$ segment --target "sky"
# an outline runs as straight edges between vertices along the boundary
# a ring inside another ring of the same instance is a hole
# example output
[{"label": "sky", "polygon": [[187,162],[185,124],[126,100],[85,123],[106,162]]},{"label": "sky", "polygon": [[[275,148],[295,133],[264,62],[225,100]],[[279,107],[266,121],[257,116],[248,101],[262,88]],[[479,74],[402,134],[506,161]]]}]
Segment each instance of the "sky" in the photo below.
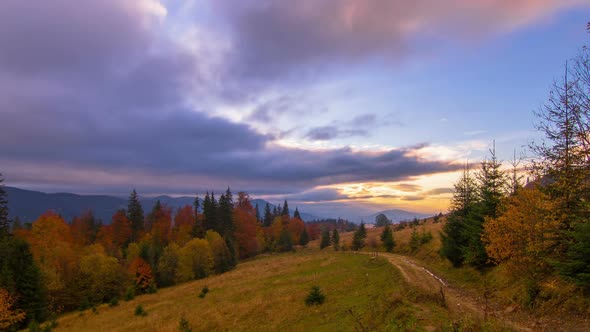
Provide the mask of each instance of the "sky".
[{"label": "sky", "polygon": [[590,41],[585,28],[590,18],[590,0],[332,0],[316,1],[242,0],[64,0],[42,1],[4,0],[0,4],[0,168],[7,185],[48,192],[126,195],[135,187],[141,195],[203,195],[205,191],[244,191],[277,204],[289,199],[289,205],[319,216],[360,216],[395,208],[434,214],[447,209],[454,182],[465,162],[476,163],[486,157],[495,140],[498,158],[509,161],[515,153],[531,158],[526,146],[540,137],[534,128],[533,112],[543,106],[553,81],[563,75],[565,63]]}]

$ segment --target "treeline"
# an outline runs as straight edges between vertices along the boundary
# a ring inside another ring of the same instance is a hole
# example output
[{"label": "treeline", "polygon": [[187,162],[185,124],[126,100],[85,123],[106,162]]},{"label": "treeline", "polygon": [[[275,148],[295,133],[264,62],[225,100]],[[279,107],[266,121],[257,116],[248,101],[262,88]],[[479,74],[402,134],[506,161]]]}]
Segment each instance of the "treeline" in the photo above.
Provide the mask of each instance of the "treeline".
[{"label": "treeline", "polygon": [[461,178],[456,184],[451,210],[443,232],[441,254],[450,260],[455,266],[468,265],[483,269],[500,263],[516,278],[526,281],[527,304],[534,303],[541,292],[540,284],[543,279],[557,276],[586,290],[590,290],[590,57],[589,50],[585,48],[575,60],[562,82],[555,83],[545,106],[537,112],[538,128],[545,136],[545,142],[530,144],[537,157],[527,167],[528,174],[533,180],[524,186],[517,160],[507,170],[497,158],[492,148],[490,158],[481,162],[478,169],[473,171],[466,167]]},{"label": "treeline", "polygon": [[187,205],[175,211],[158,201],[150,212],[145,214],[135,190],[130,194],[127,209],[115,212],[109,225],[103,225],[89,212],[74,218],[69,224],[60,216],[51,211],[46,212],[30,225],[23,227],[19,223],[10,228],[6,194],[0,182],[0,330],[21,328],[32,322],[45,320],[52,314],[78,309],[86,309],[102,303],[116,303],[121,299],[130,299],[138,294],[155,292],[160,287],[164,287],[225,272],[234,268],[239,260],[251,257],[263,252],[293,251],[295,245],[305,245],[320,235],[313,230],[315,226],[305,226],[297,209],[291,218],[287,202],[277,211],[261,218],[247,193],[241,192],[235,198],[229,189],[217,199],[214,193],[207,193],[202,201],[197,196],[193,206]]}]

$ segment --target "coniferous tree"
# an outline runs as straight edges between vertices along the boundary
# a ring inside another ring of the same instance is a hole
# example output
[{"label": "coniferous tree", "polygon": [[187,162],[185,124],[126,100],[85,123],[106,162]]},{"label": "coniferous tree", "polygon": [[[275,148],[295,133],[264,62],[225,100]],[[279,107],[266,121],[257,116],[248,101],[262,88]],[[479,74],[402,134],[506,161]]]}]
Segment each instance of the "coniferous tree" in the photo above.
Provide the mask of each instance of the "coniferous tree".
[{"label": "coniferous tree", "polygon": [[290,216],[290,213],[287,200],[285,200],[284,203],[281,214],[283,216]]},{"label": "coniferous tree", "polygon": [[296,209],[294,213],[294,218],[302,219],[299,210],[298,212],[298,207],[296,207]]},{"label": "coniferous tree", "polygon": [[10,227],[8,215],[8,205],[7,194],[4,188],[3,179],[1,172],[0,174],[0,239],[4,238],[9,236],[10,232]]},{"label": "coniferous tree", "polygon": [[307,231],[307,227],[304,227],[304,228],[300,237],[299,245],[306,246],[309,242],[309,235]]},{"label": "coniferous tree", "polygon": [[393,237],[393,233],[391,227],[388,225],[386,225],[381,235],[381,240],[383,244],[386,251],[392,253],[395,246],[395,242]]},{"label": "coniferous tree", "polygon": [[267,202],[265,206],[264,213],[263,227],[270,227],[272,223],[273,219],[273,215],[271,211],[269,203]]},{"label": "coniferous tree", "polygon": [[41,321],[45,319],[46,311],[46,294],[41,273],[34,260],[27,242],[14,237],[0,239],[0,287],[5,289],[16,298],[15,309],[23,310],[26,314],[26,318],[21,327],[34,320]]},{"label": "coniferous tree", "polygon": [[361,222],[360,226],[359,227],[355,232],[353,236],[352,244],[351,245],[351,249],[357,251],[361,249],[365,246],[365,241],[367,234],[364,222]]},{"label": "coniferous tree", "polygon": [[131,238],[131,242],[135,242],[139,240],[140,235],[144,232],[144,212],[135,189],[134,188],[128,200],[127,217],[131,223],[132,233]]},{"label": "coniferous tree", "polygon": [[335,228],[332,233],[331,240],[334,250],[336,250],[336,251],[340,249],[340,236],[338,230]]},{"label": "coniferous tree", "polygon": [[260,223],[262,222],[260,212],[258,203],[256,203],[255,208],[255,214],[256,220]]},{"label": "coniferous tree", "polygon": [[330,232],[326,227],[322,232],[321,240],[320,245],[320,249],[323,249],[330,246],[331,242],[330,236]]},{"label": "coniferous tree", "polygon": [[196,194],[195,199],[193,204],[194,206],[194,221],[193,228],[191,233],[192,237],[204,238],[206,233],[205,226],[204,226],[202,218],[200,218],[200,211],[199,213],[200,205],[200,200],[198,196]]},{"label": "coniferous tree", "polygon": [[468,239],[465,234],[466,220],[471,217],[477,203],[477,189],[476,184],[471,173],[468,165],[466,165],[461,178],[455,185],[455,190],[451,204],[451,210],[447,221],[441,233],[441,239],[442,243],[440,251],[440,254],[448,259],[456,267],[461,266],[464,261],[463,250],[468,244]]}]

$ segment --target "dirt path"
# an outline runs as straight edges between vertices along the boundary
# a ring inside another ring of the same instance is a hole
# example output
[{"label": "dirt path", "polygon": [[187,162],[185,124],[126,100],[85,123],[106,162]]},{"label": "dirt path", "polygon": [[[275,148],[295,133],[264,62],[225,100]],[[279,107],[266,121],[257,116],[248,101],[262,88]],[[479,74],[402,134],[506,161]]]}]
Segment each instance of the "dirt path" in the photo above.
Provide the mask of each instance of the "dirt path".
[{"label": "dirt path", "polygon": [[380,253],[379,255],[386,258],[392,264],[398,268],[408,283],[434,293],[443,290],[448,308],[450,312],[458,317],[463,317],[467,314],[482,320],[486,318],[486,311],[488,317],[492,317],[502,322],[513,329],[519,331],[534,331],[534,330],[519,322],[507,318],[504,312],[495,311],[489,307],[486,309],[486,305],[472,296],[458,289],[453,287],[446,281],[408,257],[394,254],[390,254]]}]

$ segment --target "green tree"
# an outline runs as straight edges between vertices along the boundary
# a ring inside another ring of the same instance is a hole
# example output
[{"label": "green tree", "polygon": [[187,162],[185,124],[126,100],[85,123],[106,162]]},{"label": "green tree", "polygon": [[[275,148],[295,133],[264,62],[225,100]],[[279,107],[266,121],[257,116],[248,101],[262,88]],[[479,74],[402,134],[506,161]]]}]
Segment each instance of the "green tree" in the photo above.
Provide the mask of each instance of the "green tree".
[{"label": "green tree", "polygon": [[330,236],[330,232],[326,227],[322,232],[321,240],[320,245],[320,249],[323,249],[330,246],[331,242]]},{"label": "green tree", "polygon": [[128,200],[127,217],[131,223],[132,233],[131,238],[131,242],[137,242],[144,231],[144,212],[135,189],[134,188]]},{"label": "green tree", "polygon": [[10,232],[10,228],[8,214],[8,205],[7,194],[4,188],[4,178],[0,172],[0,239],[9,236]]},{"label": "green tree", "polygon": [[332,233],[331,241],[334,249],[336,251],[340,249],[340,237],[339,233],[337,229],[334,229]]},{"label": "green tree", "polygon": [[465,233],[466,224],[466,220],[471,217],[478,201],[477,198],[477,189],[475,181],[472,176],[468,164],[464,168],[462,176],[456,184],[451,205],[451,210],[449,214],[448,219],[441,233],[441,239],[442,243],[440,251],[440,254],[448,259],[456,267],[460,266],[464,263],[463,249],[468,245],[468,238]]},{"label": "green tree", "polygon": [[365,246],[365,241],[367,234],[364,222],[361,222],[360,226],[359,227],[355,232],[353,235],[353,241],[352,239],[351,249],[357,251],[361,249]]},{"label": "green tree", "polygon": [[284,203],[281,213],[282,216],[288,216],[286,217],[290,216],[290,213],[287,200],[285,200]]},{"label": "green tree", "polygon": [[270,208],[268,201],[265,206],[264,211],[263,226],[266,227],[270,227],[272,224],[274,218]]},{"label": "green tree", "polygon": [[298,212],[298,208],[297,206],[294,212],[294,218],[302,219],[299,210]]},{"label": "green tree", "polygon": [[308,232],[307,231],[307,227],[304,227],[303,231],[300,237],[299,245],[306,246],[309,242],[310,241]]},{"label": "green tree", "polygon": [[388,225],[386,225],[381,235],[381,240],[383,244],[386,251],[392,253],[395,246],[395,242],[393,237],[393,233],[391,227]]},{"label": "green tree", "polygon": [[281,252],[285,252],[292,251],[293,249],[293,240],[291,234],[287,229],[283,229],[280,234],[280,235],[278,243],[278,250]]},{"label": "green tree", "polygon": [[386,215],[381,213],[382,214],[378,214],[375,218],[375,223],[377,227],[381,227],[386,226],[391,224],[391,222],[387,217]]},{"label": "green tree", "polygon": [[44,320],[46,312],[46,290],[44,286],[41,273],[34,260],[27,241],[13,237],[9,237],[0,239],[0,288],[6,289],[16,300],[15,309],[23,310],[26,314],[26,319],[21,327],[34,320]]},{"label": "green tree", "polygon": [[195,199],[193,204],[194,208],[194,222],[192,232],[192,237],[204,238],[206,230],[199,212],[200,208],[200,200],[198,196],[196,194]]}]

